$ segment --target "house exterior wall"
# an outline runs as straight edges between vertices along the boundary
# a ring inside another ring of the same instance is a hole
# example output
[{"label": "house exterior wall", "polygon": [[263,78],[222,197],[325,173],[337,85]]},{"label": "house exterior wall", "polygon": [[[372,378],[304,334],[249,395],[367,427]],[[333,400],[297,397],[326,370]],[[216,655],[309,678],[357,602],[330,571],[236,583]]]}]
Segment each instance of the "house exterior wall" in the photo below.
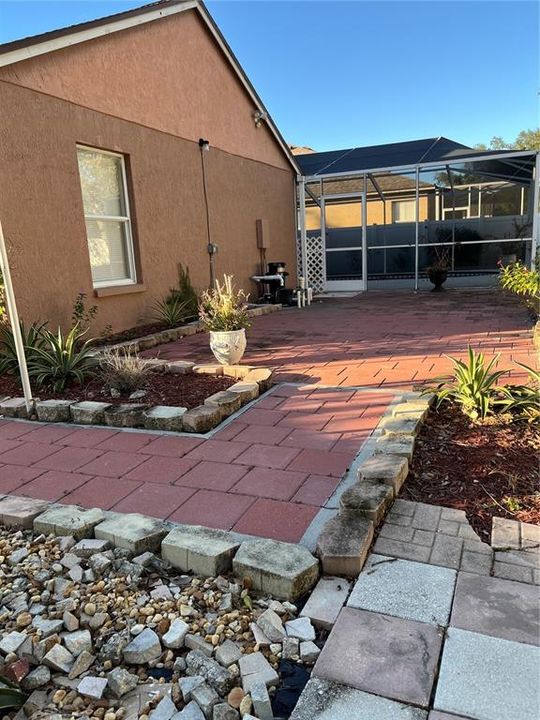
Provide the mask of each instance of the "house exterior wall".
[{"label": "house exterior wall", "polygon": [[[75,295],[82,290],[99,309],[95,332],[110,324],[115,332],[152,320],[152,304],[176,284],[178,262],[188,265],[193,283],[199,290],[209,285],[209,265],[199,137],[209,139],[212,148],[205,156],[212,242],[217,243],[216,274],[233,273],[237,284],[254,295],[256,290],[249,276],[259,272],[259,252],[256,245],[256,219],[268,220],[271,240],[266,259],[287,262],[291,284],[295,282],[295,226],[294,171],[265,123],[257,130],[252,117],[254,105],[195,11],[189,11],[0,69],[0,213],[6,237],[19,312],[27,322],[39,319],[68,324]],[[75,145],[81,144],[125,154],[138,276],[142,288],[125,288],[123,293],[94,298]]]},{"label": "house exterior wall", "polygon": [[0,69],[0,78],[104,113],[194,141],[202,137],[208,139],[212,145],[228,152],[290,170],[290,165],[265,123],[256,129],[253,119],[254,104],[195,10],[189,10],[20,62]]},{"label": "house exterior wall", "polygon": [[[27,321],[48,319],[53,323],[69,323],[74,297],[82,289],[99,308],[96,331],[111,323],[114,332],[151,321],[152,303],[176,283],[178,261],[188,265],[194,285],[201,289],[209,285],[209,264],[199,144],[0,81],[0,210],[20,314]],[[220,246],[216,259],[216,273],[234,273],[238,285],[255,292],[250,276],[259,272],[259,252],[256,245],[256,220],[261,217],[269,222],[270,242],[267,258],[286,261],[291,272],[290,283],[295,282],[295,233],[294,179],[293,172],[212,148],[205,156],[212,239]],[[145,291],[94,298],[76,154],[77,142],[125,154],[139,276],[138,281],[144,284]]]}]

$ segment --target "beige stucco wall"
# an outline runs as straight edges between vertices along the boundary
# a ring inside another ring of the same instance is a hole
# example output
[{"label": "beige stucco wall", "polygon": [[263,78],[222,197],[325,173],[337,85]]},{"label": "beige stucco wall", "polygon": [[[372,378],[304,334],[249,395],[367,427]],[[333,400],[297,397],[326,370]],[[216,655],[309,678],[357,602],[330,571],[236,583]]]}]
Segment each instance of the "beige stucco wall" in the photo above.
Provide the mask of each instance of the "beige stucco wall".
[{"label": "beige stucco wall", "polygon": [[[331,205],[326,205],[326,215],[327,227],[336,228],[356,227],[361,225],[361,215],[360,202]],[[369,198],[367,206],[367,225],[385,225],[384,203],[379,199]],[[306,207],[306,225],[308,230],[315,230],[320,228],[320,211],[318,207]],[[424,195],[419,198],[420,222],[430,219],[434,219],[430,213],[428,197]],[[386,200],[386,224],[392,224],[392,199]],[[410,193],[398,196],[393,199],[415,199],[414,190]]]},{"label": "beige stucco wall", "polygon": [[[195,286],[205,288],[209,277],[205,218],[199,144],[30,90],[0,80],[0,215],[4,228],[20,312],[25,320],[48,319],[52,322],[68,322],[74,297],[81,289],[100,307],[96,330],[110,323],[115,332],[149,320],[152,302],[175,284],[177,261],[188,263]],[[208,170],[208,189],[213,240],[220,246],[216,262],[217,273],[232,272],[245,289],[255,292],[249,276],[258,271],[259,253],[256,246],[256,219],[263,218],[269,221],[271,245],[266,258],[287,261],[294,283],[295,247],[294,173],[289,169],[245,158],[214,148],[205,156]],[[76,153],[77,142],[126,154],[130,179],[135,238],[145,292],[94,299],[92,285]]]},{"label": "beige stucco wall", "polygon": [[196,141],[201,137],[208,139],[213,146],[234,154],[287,169],[291,166],[267,126],[255,127],[252,114],[256,107],[195,9],[190,10],[30,59],[0,69],[0,79],[26,86],[56,97],[180,137]]}]

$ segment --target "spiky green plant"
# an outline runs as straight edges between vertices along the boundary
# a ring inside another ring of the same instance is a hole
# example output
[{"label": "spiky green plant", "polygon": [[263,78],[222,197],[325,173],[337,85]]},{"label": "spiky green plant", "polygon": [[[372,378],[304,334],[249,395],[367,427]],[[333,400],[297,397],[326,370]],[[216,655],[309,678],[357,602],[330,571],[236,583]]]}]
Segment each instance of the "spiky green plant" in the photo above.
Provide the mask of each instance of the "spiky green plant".
[{"label": "spiky green plant", "polygon": [[92,339],[82,342],[82,338],[86,331],[81,332],[77,324],[64,334],[59,326],[57,333],[52,332],[46,328],[42,328],[41,333],[43,344],[35,348],[34,353],[28,364],[29,375],[33,378],[38,386],[50,385],[55,392],[62,391],[69,382],[78,381],[81,385],[87,377],[92,375],[98,364],[97,358],[93,356],[91,348]]},{"label": "spiky green plant", "polygon": [[[14,335],[13,331],[9,323],[3,323],[0,327],[0,374],[6,374],[19,375],[19,366]],[[20,326],[23,344],[28,362],[32,360],[38,348],[42,347],[44,343],[42,332],[46,328],[46,323],[34,322],[27,328],[22,320],[20,320]]]},{"label": "spiky green plant", "polygon": [[233,275],[224,275],[223,284],[216,280],[214,289],[202,293],[199,308],[199,317],[204,328],[209,331],[233,331],[250,327],[247,304],[248,297],[243,290],[236,290],[233,284]]},{"label": "spiky green plant", "polygon": [[167,327],[174,327],[180,325],[188,317],[193,314],[190,310],[190,302],[186,300],[182,300],[179,296],[174,296],[170,295],[167,298],[156,300],[153,307],[155,320]]},{"label": "spiky green plant", "polygon": [[511,413],[515,419],[524,419],[531,423],[536,423],[540,422],[540,372],[524,364],[517,362],[517,364],[526,370],[531,381],[527,384],[515,385],[506,385],[500,388],[500,397],[497,401],[497,405],[504,411]]},{"label": "spiky green plant", "polygon": [[0,675],[0,708],[8,709],[9,708],[19,708],[25,703],[27,696],[13,683],[5,677]]},{"label": "spiky green plant", "polygon": [[476,353],[469,344],[467,362],[451,356],[447,356],[453,363],[453,372],[448,378],[439,378],[440,382],[430,389],[437,394],[436,408],[440,406],[445,400],[450,400],[458,404],[464,414],[474,420],[483,420],[491,412],[497,393],[496,383],[505,371],[491,371],[500,356],[495,356],[486,364],[484,356],[481,352]]}]

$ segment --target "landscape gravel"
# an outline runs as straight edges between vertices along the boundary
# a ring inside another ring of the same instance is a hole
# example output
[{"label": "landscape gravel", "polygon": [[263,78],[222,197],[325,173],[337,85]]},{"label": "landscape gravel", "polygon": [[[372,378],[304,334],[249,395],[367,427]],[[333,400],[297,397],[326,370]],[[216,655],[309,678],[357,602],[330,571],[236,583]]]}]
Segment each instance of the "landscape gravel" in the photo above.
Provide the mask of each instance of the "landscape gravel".
[{"label": "landscape gravel", "polygon": [[[101,540],[60,537],[0,527],[0,675],[27,695],[23,708],[3,711],[2,720],[89,718],[97,720],[238,720],[244,717],[270,718],[269,704],[279,685],[278,667],[283,659],[311,666],[316,658],[315,633],[308,618],[297,619],[297,607],[253,592],[247,579],[221,576],[204,578],[181,574],[158,556],[146,552],[136,557]],[[256,703],[250,696],[250,686],[256,689]]]}]

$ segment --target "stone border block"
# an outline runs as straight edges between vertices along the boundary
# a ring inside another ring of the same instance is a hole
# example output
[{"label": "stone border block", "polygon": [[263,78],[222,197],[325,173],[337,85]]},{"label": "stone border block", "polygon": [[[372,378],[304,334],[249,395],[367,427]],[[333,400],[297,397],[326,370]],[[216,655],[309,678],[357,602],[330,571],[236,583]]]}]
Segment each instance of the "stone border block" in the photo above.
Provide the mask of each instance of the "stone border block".
[{"label": "stone border block", "polygon": [[184,572],[191,572],[202,575],[215,576],[230,571],[234,554],[240,544],[230,533],[201,526],[191,525],[178,525],[172,529],[162,541],[161,546],[162,557],[174,567]]},{"label": "stone border block", "polygon": [[188,432],[204,433],[216,427],[222,421],[222,412],[219,407],[211,405],[200,405],[184,413],[182,420],[183,429]]},{"label": "stone border block", "polygon": [[254,382],[252,383],[243,381],[239,381],[229,388],[228,387],[228,392],[237,393],[240,397],[242,405],[259,397],[259,388],[258,384]]},{"label": "stone border block", "polygon": [[374,534],[374,527],[373,522],[364,518],[355,518],[338,515],[330,519],[326,524],[317,542],[317,554],[321,560],[324,575],[332,575],[350,577],[356,577],[360,572],[365,562]]},{"label": "stone border block", "polygon": [[116,513],[95,527],[94,532],[97,539],[107,540],[117,547],[123,548],[137,554],[147,551],[158,551],[162,538],[168,533],[162,522],[157,520],[137,513],[129,514],[122,514]]},{"label": "stone border block", "polygon": [[414,437],[410,436],[405,436],[395,437],[384,435],[377,439],[374,449],[374,454],[386,454],[404,457],[410,462],[412,459],[415,443]]},{"label": "stone border block", "polygon": [[49,502],[18,496],[11,495],[3,497],[0,501],[0,520],[3,525],[10,527],[16,527],[30,530],[33,526],[34,519],[46,510],[50,506]]},{"label": "stone border block", "polygon": [[280,541],[261,538],[243,541],[233,560],[233,570],[235,575],[241,579],[249,578],[254,589],[271,594],[278,598],[293,601],[309,590],[315,583],[319,575],[319,565],[317,559],[303,546],[286,543]]},{"label": "stone border block", "polygon": [[72,400],[52,399],[48,400],[36,400],[35,407],[38,420],[42,422],[69,422],[71,418],[70,410],[70,406],[77,401]]},{"label": "stone border block", "polygon": [[240,409],[242,402],[240,395],[224,390],[226,391],[219,391],[208,397],[204,401],[204,405],[214,406],[220,409],[222,416],[228,416]]},{"label": "stone border block", "polygon": [[145,428],[149,430],[168,431],[173,431],[180,432],[183,428],[183,415],[187,412],[187,408],[175,406],[154,406],[143,412],[143,423]]},{"label": "stone border block", "polygon": [[408,474],[408,460],[404,457],[396,455],[384,454],[377,454],[368,459],[361,464],[358,470],[358,475],[359,479],[382,482],[392,487],[396,496]]},{"label": "stone border block", "polygon": [[340,514],[353,517],[364,517],[370,519],[376,526],[380,523],[393,501],[394,495],[393,487],[387,483],[362,479],[356,482],[343,493],[340,499]]},{"label": "stone border block", "polygon": [[5,398],[0,404],[0,414],[5,417],[22,419],[26,419],[30,416],[26,407],[26,402],[24,398],[16,398]]},{"label": "stone border block", "polygon": [[35,531],[39,533],[50,534],[65,536],[72,535],[77,541],[93,537],[94,527],[105,520],[105,513],[100,509],[96,508],[90,509],[86,509],[76,505],[57,505],[49,508],[43,513],[35,518],[33,525]]},{"label": "stone border block", "polygon": [[110,403],[91,401],[81,401],[70,406],[70,413],[72,421],[77,424],[89,425],[92,424],[104,424],[104,411],[110,407],[111,407]]},{"label": "stone border block", "polygon": [[144,414],[149,408],[148,404],[128,403],[124,403],[116,405],[110,405],[104,412],[104,421],[107,426],[125,428],[142,426],[144,423]]}]

